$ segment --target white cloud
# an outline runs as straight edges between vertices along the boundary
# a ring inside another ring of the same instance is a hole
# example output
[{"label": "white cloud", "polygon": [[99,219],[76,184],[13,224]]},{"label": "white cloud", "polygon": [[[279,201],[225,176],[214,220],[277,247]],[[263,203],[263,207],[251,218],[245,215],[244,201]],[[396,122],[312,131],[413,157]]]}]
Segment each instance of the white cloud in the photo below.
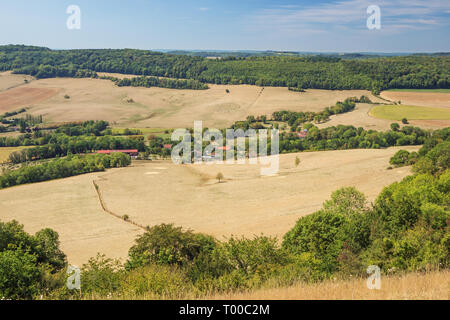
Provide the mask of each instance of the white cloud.
[{"label": "white cloud", "polygon": [[366,21],[368,17],[366,10],[369,5],[378,5],[381,9],[381,17],[382,29],[403,30],[424,30],[449,24],[449,19],[442,16],[443,12],[450,12],[450,1],[430,0],[340,0],[330,3],[302,7],[298,6],[280,6],[276,8],[261,10],[249,16],[247,22],[247,28],[254,31],[281,32],[303,34],[310,34],[320,32],[326,32],[347,27],[349,32],[365,29]]}]

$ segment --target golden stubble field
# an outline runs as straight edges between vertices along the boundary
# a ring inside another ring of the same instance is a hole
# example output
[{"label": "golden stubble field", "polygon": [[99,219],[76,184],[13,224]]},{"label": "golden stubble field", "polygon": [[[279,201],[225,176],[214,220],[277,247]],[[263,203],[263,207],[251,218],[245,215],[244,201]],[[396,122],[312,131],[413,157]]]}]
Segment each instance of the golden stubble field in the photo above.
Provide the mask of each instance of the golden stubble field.
[{"label": "golden stubble field", "polygon": [[[276,111],[282,110],[301,111],[320,111],[327,107],[352,96],[368,95],[373,101],[379,101],[367,91],[361,90],[332,91],[328,90],[309,90],[304,93],[291,92],[287,88],[269,87],[261,87],[246,85],[210,85],[210,90],[182,90],[159,88],[116,87],[110,80],[57,78],[36,80],[29,84],[23,85],[20,89],[28,88],[45,92],[58,92],[44,101],[32,101],[28,99],[22,103],[18,102],[14,105],[7,104],[10,112],[24,106],[31,106],[30,113],[34,115],[43,115],[46,122],[56,122],[90,120],[106,120],[119,127],[156,127],[167,128],[192,127],[195,120],[202,120],[205,126],[219,128],[226,127],[239,120],[243,120],[249,115],[269,115]],[[13,97],[0,97],[0,105],[2,100],[13,99]],[[13,93],[14,97],[21,96]],[[65,95],[71,96],[66,100]],[[226,93],[227,88],[231,93]],[[128,102],[131,98],[133,102]]]},{"label": "golden stubble field", "polygon": [[13,74],[10,70],[5,72],[0,72],[0,92],[3,91],[20,86],[25,84],[25,80],[29,81],[33,81],[33,77],[26,75]]},{"label": "golden stubble field", "polygon": [[[0,220],[5,221],[15,219],[24,224],[26,230],[33,233],[43,228],[52,228],[60,234],[61,246],[72,264],[82,264],[99,252],[115,258],[125,258],[136,236],[143,231],[139,227],[103,212],[93,182],[97,182],[107,208],[119,216],[128,215],[132,221],[145,226],[170,223],[213,235],[220,239],[231,235],[251,237],[260,233],[281,238],[283,234],[293,227],[298,218],[316,211],[334,190],[346,186],[355,186],[373,200],[383,187],[410,174],[409,167],[387,170],[389,158],[400,148],[392,148],[380,150],[355,150],[316,152],[281,155],[279,175],[261,178],[258,165],[206,165],[174,165],[171,161],[135,162],[131,167],[111,170],[101,173],[89,174],[63,179],[0,190]],[[226,179],[223,183],[217,183],[214,176],[221,171]],[[295,167],[294,160],[297,155],[301,160],[300,166]],[[418,147],[403,147],[402,149],[417,150]]]},{"label": "golden stubble field", "polygon": [[409,105],[426,106],[435,107],[450,108],[450,93],[418,91],[417,92],[401,91],[382,91],[380,95],[382,98],[387,99],[393,101],[401,101],[403,105]]}]

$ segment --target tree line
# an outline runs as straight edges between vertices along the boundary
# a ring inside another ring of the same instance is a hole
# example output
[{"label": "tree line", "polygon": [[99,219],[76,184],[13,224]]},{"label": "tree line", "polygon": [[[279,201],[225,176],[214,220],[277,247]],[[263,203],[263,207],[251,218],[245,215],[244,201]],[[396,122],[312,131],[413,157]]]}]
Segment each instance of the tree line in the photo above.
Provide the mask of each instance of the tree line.
[{"label": "tree line", "polygon": [[121,153],[114,153],[110,155],[105,155],[101,154],[80,156],[81,155],[71,155],[65,158],[55,159],[45,162],[27,165],[23,165],[19,168],[14,170],[5,170],[0,177],[0,189],[23,184],[39,182],[69,177],[86,173],[101,171],[110,168],[127,166],[132,162],[128,155]]},{"label": "tree line", "polygon": [[213,60],[194,56],[170,54],[141,50],[124,49],[120,50],[105,49],[93,50],[50,50],[46,48],[15,46],[0,46],[0,70],[12,70],[17,73],[33,75],[38,78],[59,77],[97,77],[97,72],[105,72],[197,80],[203,83],[228,84],[248,84],[262,86],[277,86],[307,89],[365,89],[378,93],[382,90],[393,88],[450,88],[450,56],[441,55],[417,55],[393,57],[380,57],[356,59],[347,59],[336,57],[316,56],[294,57],[287,56],[271,57],[272,56],[219,59]]},{"label": "tree line", "polygon": [[146,87],[148,88],[153,87],[157,87],[175,89],[205,90],[209,88],[206,84],[202,83],[197,80],[187,79],[174,79],[153,77],[143,76],[145,77],[126,78],[120,79],[113,77],[100,77],[101,79],[105,79],[112,80],[117,86],[121,87],[125,86],[142,87]]}]

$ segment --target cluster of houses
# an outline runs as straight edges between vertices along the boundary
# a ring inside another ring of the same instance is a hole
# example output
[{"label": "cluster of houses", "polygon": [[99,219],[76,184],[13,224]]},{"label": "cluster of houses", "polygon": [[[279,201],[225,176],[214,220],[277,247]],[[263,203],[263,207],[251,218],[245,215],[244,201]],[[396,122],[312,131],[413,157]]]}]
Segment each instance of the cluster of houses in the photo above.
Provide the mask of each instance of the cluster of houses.
[{"label": "cluster of houses", "polygon": [[304,129],[303,131],[299,132],[296,133],[297,137],[302,138],[302,139],[307,137],[308,133],[308,129]]},{"label": "cluster of houses", "polygon": [[[99,150],[95,153],[100,154],[107,154],[109,155],[113,153],[119,153],[117,152],[128,154],[132,159],[136,159],[139,155],[139,153],[137,149],[130,149],[128,150]],[[300,132],[296,133],[297,137],[302,138],[306,138],[308,134],[308,131],[309,130],[305,129]],[[210,160],[214,159],[215,155],[215,154],[208,155],[210,156],[201,155],[203,160],[207,161]],[[227,146],[221,146],[221,147],[216,148],[225,152],[231,149]],[[163,148],[168,149],[172,149],[172,145],[170,144],[164,144]]]}]

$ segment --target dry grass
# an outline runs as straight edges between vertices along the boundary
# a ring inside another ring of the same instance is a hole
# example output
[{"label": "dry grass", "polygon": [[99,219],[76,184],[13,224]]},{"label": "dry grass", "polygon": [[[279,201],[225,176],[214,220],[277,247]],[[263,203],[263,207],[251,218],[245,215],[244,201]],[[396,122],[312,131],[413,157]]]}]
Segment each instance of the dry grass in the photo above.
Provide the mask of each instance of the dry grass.
[{"label": "dry grass", "polygon": [[[36,101],[29,113],[36,115],[40,114],[44,115],[44,120],[51,122],[77,121],[84,120],[106,120],[120,127],[150,127],[167,128],[192,127],[195,120],[202,120],[205,126],[214,127],[226,127],[238,120],[243,120],[249,115],[269,115],[276,111],[282,110],[303,111],[320,111],[327,107],[352,96],[368,95],[372,100],[378,100],[367,91],[363,90],[333,91],[329,90],[309,90],[303,94],[290,91],[286,88],[262,87],[246,85],[210,85],[210,90],[180,90],[160,88],[149,88],[117,87],[110,80],[57,78],[59,79],[41,79],[21,88],[29,88],[32,84],[32,88],[57,90],[58,94],[44,101]],[[64,99],[65,94],[70,95],[70,99]],[[231,93],[225,93],[227,88]],[[129,98],[135,102],[129,103]]]},{"label": "dry grass", "polygon": [[[373,106],[372,104],[357,104],[357,105],[354,111],[333,116],[330,117],[330,121],[320,124],[316,124],[320,128],[326,128],[331,126],[344,125],[352,125],[356,127],[362,127],[365,129],[377,130],[381,131],[390,130],[390,124],[395,121],[375,118],[369,115],[369,112]],[[400,124],[402,123],[399,121],[397,122]]]},{"label": "dry grass", "polygon": [[33,80],[34,78],[26,75],[12,74],[10,70],[6,72],[0,72],[0,92],[6,90],[25,84],[25,79],[29,82]]},{"label": "dry grass", "polygon": [[0,220],[4,222],[14,219],[23,224],[27,232],[34,233],[44,228],[52,228],[60,234],[61,248],[68,256],[69,263],[80,266],[99,252],[107,254],[110,258],[122,258],[127,256],[128,250],[132,245],[135,239],[143,230],[108,214],[103,211],[92,181],[97,179],[103,173],[92,173],[58,180],[26,185],[0,190]]},{"label": "dry grass", "polygon": [[[250,236],[261,233],[280,237],[293,226],[299,217],[309,214],[320,208],[333,191],[344,186],[355,186],[373,200],[383,187],[410,174],[409,167],[387,170],[389,158],[400,148],[391,148],[383,150],[355,150],[305,153],[280,155],[280,174],[272,177],[260,177],[259,165],[175,165],[170,161],[136,162],[130,167],[109,170],[105,173],[97,173],[0,190],[0,220],[5,221],[15,219],[24,224],[27,231],[34,232],[47,227],[54,228],[60,235],[62,248],[67,254],[71,263],[82,264],[99,251],[111,257],[124,258],[136,237],[142,230],[103,211],[92,182],[97,181],[107,208],[119,216],[128,215],[130,220],[144,226],[170,223],[214,235],[221,239],[232,234]],[[222,172],[226,180],[220,184],[214,179],[218,172]],[[295,156],[300,157],[301,165],[295,167]],[[417,147],[403,147],[409,150],[417,150]]]},{"label": "dry grass", "polygon": [[394,91],[383,91],[380,96],[383,98],[393,101],[401,101],[405,105],[411,105],[424,106],[437,107],[450,108],[450,93],[438,92],[426,92],[422,91],[418,92]]},{"label": "dry grass", "polygon": [[411,273],[400,276],[381,277],[381,290],[368,290],[366,283],[366,279],[362,279],[330,281],[314,284],[298,284],[290,287],[280,288],[271,288],[242,293],[233,293],[208,297],[208,299],[214,299],[219,300],[223,299],[242,300],[448,300],[450,291],[450,271],[432,272],[424,274],[418,273]]},{"label": "dry grass", "polygon": [[[408,167],[387,170],[389,159],[400,148],[392,148],[383,150],[357,150],[318,152],[280,155],[280,171],[278,175],[269,177],[260,177],[260,165],[220,165],[216,164],[192,165],[175,165],[168,161],[164,162],[141,163],[121,171],[108,171],[98,183],[102,191],[104,200],[110,210],[120,215],[127,214],[131,220],[143,225],[155,225],[163,223],[171,223],[198,231],[214,235],[220,239],[233,235],[242,235],[250,237],[260,233],[280,237],[291,228],[300,217],[311,213],[320,208],[333,191],[344,186],[355,186],[373,200],[384,186],[400,180],[411,173]],[[222,172],[225,179],[220,185],[215,178],[218,172]],[[295,156],[300,157],[301,165],[295,166]],[[417,150],[417,147],[407,147],[408,150]]]},{"label": "dry grass", "polygon": [[0,93],[0,112],[14,111],[20,108],[29,106],[32,104],[38,103],[46,100],[53,96],[57,93],[57,89],[42,88],[38,88],[30,87],[28,85],[11,89]]}]

